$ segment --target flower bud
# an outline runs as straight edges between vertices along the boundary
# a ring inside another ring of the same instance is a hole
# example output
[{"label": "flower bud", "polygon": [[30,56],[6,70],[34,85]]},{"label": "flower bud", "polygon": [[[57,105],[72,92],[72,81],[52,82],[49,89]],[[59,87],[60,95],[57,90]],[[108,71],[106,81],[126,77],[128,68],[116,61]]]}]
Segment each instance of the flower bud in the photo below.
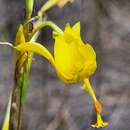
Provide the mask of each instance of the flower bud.
[{"label": "flower bud", "polygon": [[33,9],[34,0],[26,0],[26,19],[29,19],[31,17]]}]

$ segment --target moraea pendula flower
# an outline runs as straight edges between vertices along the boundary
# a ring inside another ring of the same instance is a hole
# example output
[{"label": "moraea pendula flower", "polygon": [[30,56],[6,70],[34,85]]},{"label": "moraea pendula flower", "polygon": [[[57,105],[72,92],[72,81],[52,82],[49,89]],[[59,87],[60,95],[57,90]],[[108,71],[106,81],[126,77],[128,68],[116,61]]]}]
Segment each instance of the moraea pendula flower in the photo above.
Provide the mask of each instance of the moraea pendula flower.
[{"label": "moraea pendula flower", "polygon": [[95,72],[97,66],[96,63],[96,54],[94,50],[91,45],[87,44],[84,44],[80,36],[80,23],[76,23],[72,28],[69,24],[66,25],[65,30],[65,31],[59,34],[56,34],[54,37],[55,41],[54,48],[54,58],[53,56],[45,47],[38,43],[34,42],[27,42],[27,44],[21,44],[15,47],[17,50],[22,51],[30,51],[39,54],[47,59],[52,65],[55,69],[59,78],[66,83],[76,83],[82,81],[84,81],[84,84],[82,88],[83,90],[88,92],[92,98],[94,102],[95,112],[96,110],[97,116],[97,123],[91,126],[98,128],[103,127],[108,125],[108,123],[103,121],[101,117],[102,107],[101,103],[98,101],[93,90],[89,81],[89,77]]},{"label": "moraea pendula flower", "polygon": [[67,24],[64,33],[61,35],[59,35],[55,37],[54,53],[55,63],[57,67],[58,71],[63,73],[65,77],[59,76],[64,82],[69,83],[75,83],[80,81],[90,76],[95,72],[96,68],[96,55],[92,47],[88,44],[84,44],[81,39],[80,36],[80,26],[78,22],[72,29],[69,24]]}]

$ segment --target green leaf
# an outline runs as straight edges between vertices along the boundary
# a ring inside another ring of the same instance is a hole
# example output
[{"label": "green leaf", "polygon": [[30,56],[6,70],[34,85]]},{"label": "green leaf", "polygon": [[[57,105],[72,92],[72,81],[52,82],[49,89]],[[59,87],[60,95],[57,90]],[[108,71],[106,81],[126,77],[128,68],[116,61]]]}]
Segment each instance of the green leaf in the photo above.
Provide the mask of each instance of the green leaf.
[{"label": "green leaf", "polygon": [[2,128],[2,130],[9,130],[9,126],[10,114],[11,102],[11,98],[12,92],[10,95],[9,101],[7,107],[6,113],[4,121]]},{"label": "green leaf", "polygon": [[28,63],[26,65],[25,71],[22,76],[21,81],[21,86],[20,84],[21,88],[21,98],[22,106],[24,104],[26,97],[28,89],[28,84],[29,78],[30,68],[32,60],[32,58],[30,59],[28,59]]}]

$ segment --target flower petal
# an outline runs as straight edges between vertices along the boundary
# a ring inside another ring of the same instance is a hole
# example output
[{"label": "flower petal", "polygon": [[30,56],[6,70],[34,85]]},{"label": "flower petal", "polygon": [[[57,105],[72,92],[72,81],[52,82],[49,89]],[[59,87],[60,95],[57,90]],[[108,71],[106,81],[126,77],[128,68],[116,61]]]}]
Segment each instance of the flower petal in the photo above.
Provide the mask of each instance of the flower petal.
[{"label": "flower petal", "polygon": [[96,68],[96,55],[94,50],[91,45],[83,43],[80,37],[80,23],[78,22],[73,26],[73,30],[70,25],[71,24],[67,24],[65,28],[64,34],[62,35],[56,36],[55,39],[54,53],[55,59],[57,65],[61,72],[62,71],[68,78],[69,76],[72,77],[73,75],[73,82],[77,82],[84,79],[84,78],[88,78],[90,76],[95,72]]},{"label": "flower petal", "polygon": [[26,44],[21,44],[15,47],[18,51],[27,51],[34,52],[44,57],[50,61],[53,66],[56,66],[54,65],[54,61],[53,57],[49,51],[43,46],[39,43],[33,42],[26,42]]},{"label": "flower petal", "polygon": [[72,28],[73,31],[77,33],[77,35],[81,36],[80,35],[80,22],[77,22]]},{"label": "flower petal", "polygon": [[78,47],[80,47],[79,50],[81,55],[84,56],[85,60],[87,61],[91,61],[96,60],[96,54],[93,48],[90,44],[85,44],[81,46]]},{"label": "flower petal", "polygon": [[20,44],[21,43],[25,43],[25,39],[23,29],[23,25],[21,24],[18,29],[18,31],[16,35],[15,44],[16,45]]},{"label": "flower petal", "polygon": [[47,49],[39,43],[33,42],[26,42],[26,44],[21,44],[15,47],[18,51],[27,51],[36,53],[40,55],[48,60],[49,60],[49,61],[55,69],[57,73],[58,76],[63,80],[64,80],[64,82],[68,83],[69,81],[70,83],[72,78],[68,77],[63,72],[59,70],[55,63],[54,59],[50,52],[47,50],[49,49]]},{"label": "flower petal", "polygon": [[66,44],[66,43],[63,36],[59,36],[55,38],[54,53],[54,54],[56,65],[60,71],[66,74],[66,75],[70,75],[70,71],[71,69],[70,67],[72,66],[70,66],[72,63],[70,55],[71,51],[70,53],[70,48],[69,44]]}]

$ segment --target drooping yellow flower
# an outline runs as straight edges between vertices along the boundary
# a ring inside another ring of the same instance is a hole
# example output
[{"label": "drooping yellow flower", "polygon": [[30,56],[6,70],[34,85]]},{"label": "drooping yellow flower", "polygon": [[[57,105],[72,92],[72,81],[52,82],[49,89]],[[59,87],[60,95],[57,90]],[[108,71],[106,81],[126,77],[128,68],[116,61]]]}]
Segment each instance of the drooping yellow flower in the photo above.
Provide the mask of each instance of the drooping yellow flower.
[{"label": "drooping yellow flower", "polygon": [[83,43],[80,37],[80,23],[76,23],[72,29],[69,24],[67,24],[65,30],[62,34],[55,36],[54,55],[54,59],[53,57],[49,51],[43,46],[37,43],[31,42],[32,43],[29,42],[25,44],[21,44],[16,47],[18,49],[16,50],[25,51],[30,51],[38,53],[47,58],[55,68],[58,75],[60,79],[61,79],[66,83],[75,83],[80,81],[91,76],[95,71],[96,69],[96,55],[94,50],[91,45]]},{"label": "drooping yellow flower", "polygon": [[80,37],[80,25],[78,22],[72,29],[69,24],[67,24],[64,33],[61,35],[59,35],[55,37],[54,53],[55,63],[58,70],[58,71],[63,73],[66,77],[66,78],[58,76],[65,82],[68,83],[75,83],[80,81],[84,79],[84,78],[88,78],[90,76],[95,72],[96,68],[96,56],[95,52],[91,46],[91,45],[83,43]]},{"label": "drooping yellow flower", "polygon": [[109,123],[103,122],[103,121],[100,114],[102,111],[102,106],[100,102],[97,99],[89,81],[89,77],[95,72],[97,66],[96,63],[96,54],[94,50],[91,45],[87,44],[84,44],[80,36],[80,23],[76,23],[72,28],[69,24],[66,25],[65,30],[64,32],[55,36],[54,52],[54,56],[42,45],[38,43],[34,42],[28,42],[25,44],[21,44],[15,47],[17,50],[22,51],[29,51],[37,53],[46,58],[52,65],[55,69],[57,73],[58,77],[66,83],[75,83],[79,82],[83,80],[84,81],[83,90],[88,92],[92,98],[94,102],[95,112],[96,110],[97,116],[97,123],[94,125],[91,126],[94,127],[98,128],[106,126]]}]

